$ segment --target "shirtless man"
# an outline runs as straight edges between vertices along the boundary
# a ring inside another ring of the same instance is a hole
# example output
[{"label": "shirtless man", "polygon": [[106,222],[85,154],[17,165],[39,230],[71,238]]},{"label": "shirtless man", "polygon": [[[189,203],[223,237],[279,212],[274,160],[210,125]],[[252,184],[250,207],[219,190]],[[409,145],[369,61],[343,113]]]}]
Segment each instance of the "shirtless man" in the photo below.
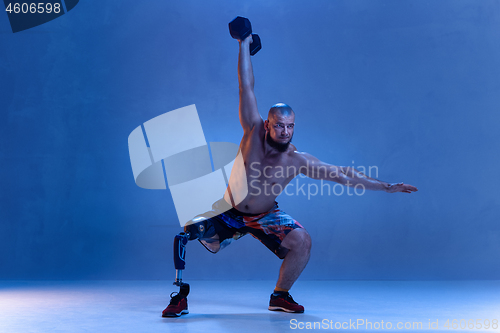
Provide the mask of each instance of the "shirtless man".
[{"label": "shirtless man", "polygon": [[[311,239],[306,230],[295,220],[278,208],[275,199],[292,179],[301,173],[311,178],[332,181],[347,186],[361,186],[365,189],[385,191],[390,193],[397,192],[411,193],[417,191],[416,187],[404,183],[391,184],[368,177],[354,168],[337,166],[326,163],[307,153],[298,151],[291,141],[293,136],[295,116],[294,112],[288,105],[280,103],[275,105],[270,109],[267,120],[263,120],[258,112],[254,88],[254,78],[249,49],[252,39],[251,35],[243,41],[239,40],[240,45],[238,66],[240,102],[239,107],[239,116],[244,132],[239,148],[239,157],[235,161],[224,198],[214,203],[213,210],[196,217],[186,225],[185,229],[190,235],[189,240],[198,239],[210,252],[216,252],[248,233],[256,238],[283,260],[276,286],[269,303],[269,310],[277,310],[298,313],[304,312],[304,307],[296,303],[288,292],[307,264],[310,255]],[[164,317],[177,316],[187,313],[187,298],[183,295],[179,294],[171,298],[170,304],[163,312]]]}]

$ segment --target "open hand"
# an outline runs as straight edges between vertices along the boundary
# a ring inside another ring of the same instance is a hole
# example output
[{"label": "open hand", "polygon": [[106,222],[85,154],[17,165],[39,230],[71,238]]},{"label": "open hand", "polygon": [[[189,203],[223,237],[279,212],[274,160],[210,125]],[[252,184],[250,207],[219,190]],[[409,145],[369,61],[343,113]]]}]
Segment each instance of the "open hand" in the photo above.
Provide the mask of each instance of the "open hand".
[{"label": "open hand", "polygon": [[389,184],[387,188],[386,186],[386,192],[391,193],[399,192],[410,193],[418,191],[418,189],[417,188],[413,186],[408,184],[405,184],[403,182],[399,183]]}]

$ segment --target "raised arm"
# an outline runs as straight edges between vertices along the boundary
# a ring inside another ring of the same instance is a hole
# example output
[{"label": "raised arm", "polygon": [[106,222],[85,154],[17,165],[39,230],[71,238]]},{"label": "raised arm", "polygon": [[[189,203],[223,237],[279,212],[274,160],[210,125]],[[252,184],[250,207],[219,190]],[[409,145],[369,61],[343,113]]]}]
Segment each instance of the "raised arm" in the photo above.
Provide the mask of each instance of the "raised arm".
[{"label": "raised arm", "polygon": [[252,37],[251,35],[242,41],[239,41],[240,45],[239,53],[238,66],[239,90],[240,103],[239,104],[239,116],[241,125],[245,132],[252,130],[255,125],[263,125],[263,121],[258,111],[257,104],[254,92],[254,78],[252,65],[250,55],[249,45],[252,43]]},{"label": "raised arm", "polygon": [[418,191],[418,189],[414,186],[402,183],[389,183],[372,178],[365,175],[352,167],[345,167],[332,165],[321,161],[315,157],[307,153],[295,152],[297,164],[299,167],[298,172],[303,174],[310,178],[337,182],[346,186],[351,186],[362,185],[364,189],[384,191],[390,193],[399,192],[410,193],[414,191]]}]

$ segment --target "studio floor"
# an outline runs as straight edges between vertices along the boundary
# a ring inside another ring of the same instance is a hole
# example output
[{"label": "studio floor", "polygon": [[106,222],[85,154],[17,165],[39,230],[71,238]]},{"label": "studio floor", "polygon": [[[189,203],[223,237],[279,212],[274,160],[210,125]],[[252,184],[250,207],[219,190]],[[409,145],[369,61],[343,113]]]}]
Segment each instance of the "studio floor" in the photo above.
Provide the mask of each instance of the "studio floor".
[{"label": "studio floor", "polygon": [[267,306],[275,281],[190,281],[191,292],[188,298],[189,314],[178,318],[161,318],[161,312],[169,304],[169,294],[179,288],[173,286],[170,281],[0,281],[0,333],[54,332],[282,332],[302,330],[360,331],[400,330],[405,332],[470,331],[499,332],[498,322],[500,318],[500,281],[298,281],[292,289],[291,296],[306,308],[304,314],[292,314],[268,311]]}]

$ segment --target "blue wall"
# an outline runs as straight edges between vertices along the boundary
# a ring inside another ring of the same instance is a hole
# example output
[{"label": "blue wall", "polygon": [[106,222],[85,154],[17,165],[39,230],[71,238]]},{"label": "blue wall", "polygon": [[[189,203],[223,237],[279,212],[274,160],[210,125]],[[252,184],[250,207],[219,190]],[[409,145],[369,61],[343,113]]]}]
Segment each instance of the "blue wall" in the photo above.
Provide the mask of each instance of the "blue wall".
[{"label": "blue wall", "polygon": [[[0,13],[0,279],[173,279],[172,238],[180,229],[170,192],[141,189],[134,184],[126,139],[134,128],[159,114],[195,103],[208,141],[239,142],[242,134],[238,119],[237,42],[229,37],[227,23],[238,14],[249,17],[264,46],[253,59],[258,104],[263,117],[274,102],[288,102],[297,112],[295,146],[336,165],[377,166],[379,179],[394,182],[404,181],[420,189],[412,194],[372,192],[362,195],[280,196],[279,205],[308,229],[313,239],[312,259],[301,277],[305,279],[500,279],[500,198],[498,194],[500,75],[500,1],[406,1],[251,1],[117,1],[82,1],[69,13],[48,23],[13,35],[6,16]],[[214,256],[197,243],[189,243],[185,279],[276,279],[280,261],[249,235]],[[299,177],[300,184],[320,184]]]}]

